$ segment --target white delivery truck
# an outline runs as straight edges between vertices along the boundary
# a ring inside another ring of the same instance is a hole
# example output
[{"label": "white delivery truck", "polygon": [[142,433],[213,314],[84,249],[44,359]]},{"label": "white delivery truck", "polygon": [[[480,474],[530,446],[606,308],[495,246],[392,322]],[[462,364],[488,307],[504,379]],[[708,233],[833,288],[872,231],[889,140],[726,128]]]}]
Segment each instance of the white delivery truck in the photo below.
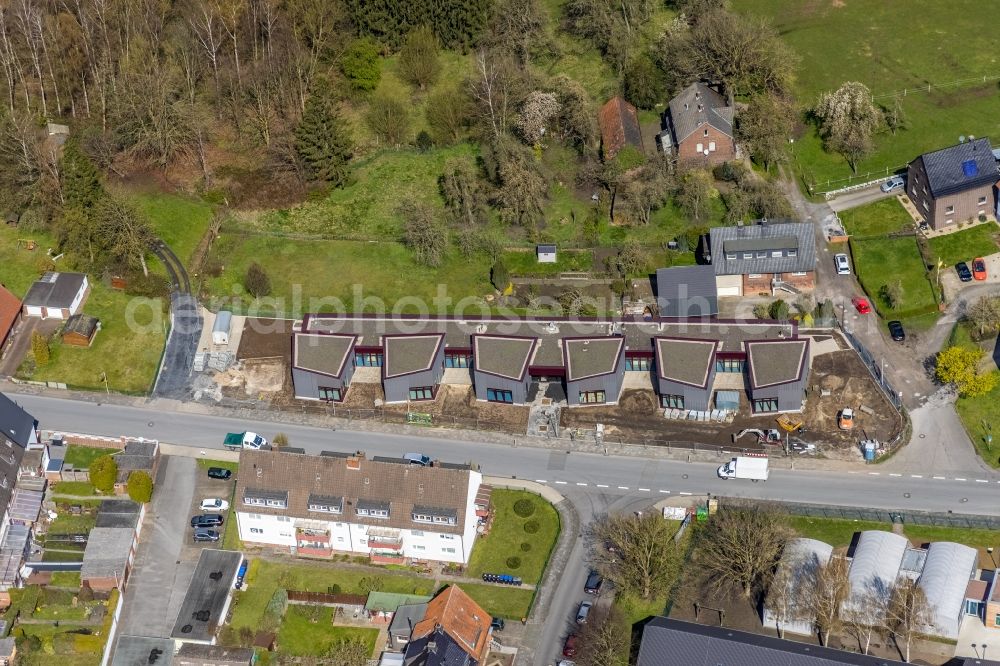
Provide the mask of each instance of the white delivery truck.
[{"label": "white delivery truck", "polygon": [[727,479],[735,478],[740,479],[750,479],[756,482],[762,480],[766,481],[769,475],[768,458],[763,456],[759,457],[751,456],[737,456],[732,459],[718,468],[718,475],[720,478]]}]

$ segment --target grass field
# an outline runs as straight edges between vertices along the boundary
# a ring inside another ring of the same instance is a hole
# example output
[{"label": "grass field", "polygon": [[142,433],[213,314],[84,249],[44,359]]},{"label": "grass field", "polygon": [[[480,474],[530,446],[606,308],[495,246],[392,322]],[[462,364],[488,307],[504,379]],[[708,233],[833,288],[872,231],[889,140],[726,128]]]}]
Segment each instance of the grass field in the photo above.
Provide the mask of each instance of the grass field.
[{"label": "grass field", "polygon": [[534,592],[528,589],[476,584],[461,583],[460,587],[464,591],[491,616],[502,617],[507,620],[519,620],[528,616],[533,598]]},{"label": "grass field", "polygon": [[[904,165],[920,153],[955,143],[960,135],[995,136],[1000,128],[1000,98],[994,81],[983,82],[981,77],[996,75],[991,34],[978,28],[1000,21],[1000,5],[972,0],[911,0],[903,11],[898,5],[874,0],[858,0],[850,2],[802,2],[798,0],[740,0],[735,9],[769,17],[784,39],[801,58],[795,84],[799,105],[812,106],[821,92],[834,89],[846,81],[859,81],[869,86],[875,96],[909,89],[907,96],[900,98],[910,128],[893,135],[886,133],[878,137],[876,151],[859,165],[860,172]],[[796,142],[794,150],[798,165],[810,180],[821,181],[849,176],[851,171],[842,157],[825,153],[811,129]],[[978,77],[979,81],[926,93],[926,83],[940,84]],[[892,106],[892,97],[876,101]],[[951,47],[961,42],[961,54]],[[924,93],[913,90],[924,86]]]},{"label": "grass field", "polygon": [[63,572],[52,572],[51,580],[51,584],[58,587],[79,588],[81,583],[81,576],[80,572],[69,571]]},{"label": "grass field", "polygon": [[84,496],[91,496],[96,494],[96,490],[94,486],[88,482],[84,481],[61,481],[50,487],[55,495]]},{"label": "grass field", "polygon": [[[352,312],[390,311],[404,297],[417,298],[429,308],[437,308],[431,301],[438,294],[438,285],[443,285],[447,295],[455,301],[468,297],[480,297],[494,291],[489,284],[488,267],[481,262],[467,260],[452,249],[440,268],[429,268],[415,263],[409,250],[400,244],[391,242],[371,243],[348,241],[299,241],[266,236],[238,237],[225,233],[212,250],[226,263],[222,276],[207,283],[212,294],[232,298],[226,305],[245,313],[255,302],[243,292],[242,282],[250,261],[260,261],[271,277],[273,297],[256,304],[261,315],[281,311],[287,316],[298,316],[305,312],[345,311]],[[418,311],[419,305],[411,301],[399,304],[402,312]]]},{"label": "grass field", "polygon": [[210,226],[213,215],[213,207],[203,200],[172,194],[167,194],[151,190],[140,190],[132,189],[127,191],[126,196],[136,207],[148,217],[151,225],[158,237],[162,239],[185,265],[190,267],[193,254]]},{"label": "grass field", "polygon": [[371,628],[332,626],[332,608],[290,605],[287,609],[278,633],[278,648],[281,653],[296,656],[311,656],[316,657],[325,655],[334,644],[345,640],[357,640],[367,644],[369,657],[373,652],[379,633],[378,629]]},{"label": "grass field", "polygon": [[118,449],[111,449],[74,445],[70,445],[67,450],[64,462],[76,468],[83,469],[88,469],[93,460],[104,455],[111,455],[118,452]]},{"label": "grass field", "polygon": [[[850,545],[856,532],[871,530],[890,531],[892,526],[887,522],[816,518],[800,516],[790,516],[790,524],[798,535],[823,541],[835,547],[845,547]],[[1000,547],[1000,531],[960,527],[941,527],[905,524],[903,530],[906,537],[916,544],[921,544],[936,541],[951,541],[978,548],[993,547]]]},{"label": "grass field", "polygon": [[250,565],[247,577],[247,590],[236,593],[231,623],[237,630],[242,627],[259,628],[266,606],[279,587],[289,590],[320,592],[326,593],[332,586],[337,586],[342,594],[364,594],[367,590],[361,585],[364,578],[378,578],[381,582],[381,591],[412,594],[431,595],[434,589],[434,583],[431,579],[399,574],[359,572],[356,568],[340,567],[327,563],[305,564],[279,564],[254,558]]},{"label": "grass field", "polygon": [[961,261],[971,262],[972,259],[992,254],[998,251],[996,239],[1000,230],[995,223],[979,224],[970,228],[930,239],[929,244],[934,257],[943,261],[945,266],[952,266]]},{"label": "grass field", "polygon": [[[560,527],[559,515],[553,506],[538,495],[525,491],[495,489],[492,496],[494,515],[492,527],[488,535],[477,540],[468,568],[468,576],[479,577],[484,573],[506,573],[521,577],[526,583],[535,583],[541,579],[550,553],[558,538]],[[514,508],[517,501],[530,502],[534,512],[525,518],[515,513]],[[520,561],[519,567],[512,567],[508,561],[512,556]],[[526,528],[530,529],[529,523],[533,523],[537,531],[529,533]]]},{"label": "grass field", "polygon": [[[995,468],[1000,468],[1000,419],[998,415],[997,405],[1000,404],[1000,382],[992,391],[983,396],[973,398],[967,397],[961,397],[957,400],[956,409],[963,423],[981,458],[988,464]],[[987,444],[986,435],[993,435],[993,440],[991,444]]]},{"label": "grass field", "polygon": [[840,212],[839,215],[849,235],[859,240],[868,237],[878,237],[899,231],[908,227],[912,228],[913,222],[909,215],[903,208],[895,197],[887,198],[860,207]]},{"label": "grass field", "polygon": [[[162,300],[138,301],[122,292],[112,290],[99,281],[92,281],[91,293],[84,306],[83,311],[100,319],[102,328],[89,348],[63,345],[57,335],[50,343],[51,359],[48,365],[36,368],[24,377],[37,381],[63,382],[72,387],[103,390],[105,385],[102,373],[106,373],[108,386],[112,390],[134,393],[145,393],[150,389],[158,368],[165,341],[167,317],[162,310]],[[32,363],[22,365],[22,371],[29,369]]]},{"label": "grass field", "polygon": [[[46,251],[55,246],[54,240],[47,234],[40,232],[0,225],[0,282],[19,298],[23,298],[31,284],[46,270],[52,270],[55,265],[46,257]],[[33,240],[36,244],[36,249],[32,251],[26,250],[23,242],[19,248],[19,240]]]},{"label": "grass field", "polygon": [[515,277],[540,276],[549,276],[556,275],[562,272],[579,271],[589,271],[593,268],[601,268],[593,266],[593,253],[589,251],[557,251],[557,261],[552,263],[538,263],[535,251],[510,251],[504,253],[502,259],[510,274]]},{"label": "grass field", "polygon": [[[886,317],[935,306],[935,299],[931,285],[927,278],[920,252],[913,237],[902,237],[851,241],[854,266],[864,290],[877,305],[879,313]],[[899,307],[890,308],[881,294],[882,287],[898,280],[902,288],[902,302]]]}]

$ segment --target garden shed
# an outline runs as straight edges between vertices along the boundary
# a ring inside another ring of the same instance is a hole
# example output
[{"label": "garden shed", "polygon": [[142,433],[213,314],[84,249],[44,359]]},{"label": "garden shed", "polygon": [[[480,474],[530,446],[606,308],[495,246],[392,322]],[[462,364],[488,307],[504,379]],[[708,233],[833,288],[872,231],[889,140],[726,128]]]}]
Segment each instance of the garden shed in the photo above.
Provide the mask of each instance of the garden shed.
[{"label": "garden shed", "polygon": [[232,321],[232,312],[223,310],[217,314],[213,327],[212,340],[214,345],[228,345]]}]

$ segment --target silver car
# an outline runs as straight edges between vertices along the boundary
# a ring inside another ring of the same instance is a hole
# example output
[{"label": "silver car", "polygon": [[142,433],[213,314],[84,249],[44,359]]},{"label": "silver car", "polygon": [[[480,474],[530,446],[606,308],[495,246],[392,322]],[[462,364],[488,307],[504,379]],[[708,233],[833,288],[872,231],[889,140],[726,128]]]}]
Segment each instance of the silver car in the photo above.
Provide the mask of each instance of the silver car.
[{"label": "silver car", "polygon": [[839,253],[834,256],[836,270],[838,275],[851,275],[851,268],[847,254]]},{"label": "silver car", "polygon": [[889,193],[904,187],[905,181],[902,176],[894,176],[882,184],[880,188],[882,192]]},{"label": "silver car", "polygon": [[594,603],[588,600],[589,601],[584,601],[580,604],[576,618],[576,622],[579,624],[584,624],[586,623],[591,609]]}]

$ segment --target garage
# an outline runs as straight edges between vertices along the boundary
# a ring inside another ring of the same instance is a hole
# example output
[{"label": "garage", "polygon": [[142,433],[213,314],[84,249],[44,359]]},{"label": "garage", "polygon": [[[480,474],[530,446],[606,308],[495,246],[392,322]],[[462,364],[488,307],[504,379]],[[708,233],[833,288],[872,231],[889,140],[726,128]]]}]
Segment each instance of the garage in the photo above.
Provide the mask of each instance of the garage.
[{"label": "garage", "polygon": [[28,316],[41,317],[43,316],[43,308],[39,306],[25,306],[26,309],[25,312]]},{"label": "garage", "polygon": [[717,293],[719,297],[737,297],[742,296],[742,275],[716,275],[716,283]]},{"label": "garage", "polygon": [[741,296],[740,287],[726,287],[718,289],[718,296],[722,297],[731,296]]},{"label": "garage", "polygon": [[79,312],[89,291],[89,284],[87,276],[81,273],[69,273],[47,272],[31,286],[23,300],[23,311],[26,316],[50,319],[66,319]]}]

